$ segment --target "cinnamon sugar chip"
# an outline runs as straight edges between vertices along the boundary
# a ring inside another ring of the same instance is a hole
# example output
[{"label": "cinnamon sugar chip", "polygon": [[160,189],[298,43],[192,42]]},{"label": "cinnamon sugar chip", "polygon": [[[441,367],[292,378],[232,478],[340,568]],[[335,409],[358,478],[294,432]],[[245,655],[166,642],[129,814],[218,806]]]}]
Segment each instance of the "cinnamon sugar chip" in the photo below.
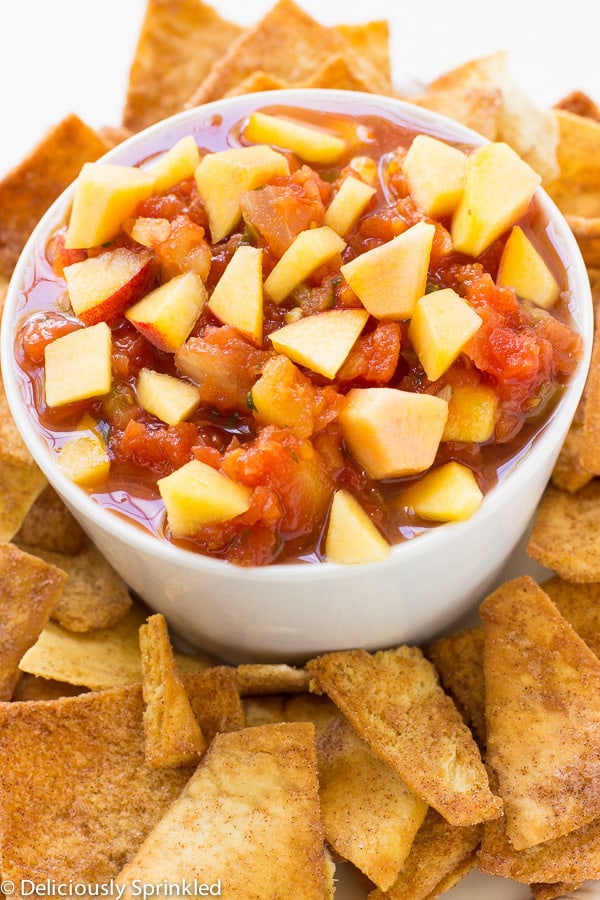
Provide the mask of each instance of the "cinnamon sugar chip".
[{"label": "cinnamon sugar chip", "polygon": [[37,222],[52,203],[77,176],[84,163],[98,159],[109,149],[109,145],[92,129],[74,115],[69,115],[47,132],[30,154],[0,182],[0,274],[9,277],[30,234]]},{"label": "cinnamon sugar chip", "polygon": [[18,882],[28,878],[39,884],[48,879],[54,882],[104,883],[116,875],[181,791],[193,770],[189,768],[151,769],[145,764],[142,693],[140,685],[41,702],[0,704],[0,830],[2,834],[2,877]]},{"label": "cinnamon sugar chip", "polygon": [[132,884],[178,883],[196,878],[205,885],[223,881],[227,897],[292,897],[296,900],[322,900],[326,892],[326,866],[319,803],[313,727],[307,723],[260,726],[216,737],[182,794],[151,833],[116,880],[125,887],[125,897],[132,897]]},{"label": "cinnamon sugar chip", "polygon": [[60,570],[10,544],[0,544],[0,701],[10,700],[20,676],[19,663],[23,655],[36,641],[47,622],[53,607],[59,598],[67,578],[66,574]]},{"label": "cinnamon sugar chip", "polygon": [[596,479],[575,493],[568,493],[551,486],[547,487],[537,512],[527,546],[527,554],[568,581],[581,582],[600,582],[600,532],[598,528],[598,517],[600,513],[600,482]]},{"label": "cinnamon sugar chip", "polygon": [[150,767],[168,767],[189,764],[197,760],[208,745],[192,709],[181,675],[174,657],[165,618],[160,613],[149,617],[146,623],[140,627],[139,634],[142,668],[142,687],[144,703],[145,760]]},{"label": "cinnamon sugar chip", "polygon": [[238,25],[224,19],[210,6],[199,0],[148,0],[145,16],[131,68],[122,124],[133,133],[181,110],[190,96],[207,75],[213,63],[223,55],[242,30]]},{"label": "cinnamon sugar chip", "polygon": [[434,667],[417,648],[403,646],[394,650],[382,651],[372,655],[363,650],[342,651],[326,654],[309,662],[307,666],[314,680],[314,689],[327,694],[347,717],[375,754],[392,767],[414,793],[435,808],[451,823],[457,825],[473,824],[501,815],[502,801],[492,794],[477,745],[454,704],[441,688]]},{"label": "cinnamon sugar chip", "polygon": [[356,733],[347,720],[340,717],[331,723],[320,737],[317,747],[322,818],[329,846],[343,858],[351,862],[383,891],[391,886],[410,851],[414,839],[427,813],[427,805],[412,793],[392,769],[371,752],[368,746]]},{"label": "cinnamon sugar chip", "polygon": [[452,887],[471,870],[476,867],[477,861],[475,852],[480,842],[482,825],[476,825],[461,827],[452,826],[433,810],[430,810],[416,837],[409,854],[394,884],[385,893],[377,889],[368,894],[370,900],[427,900]]},{"label": "cinnamon sugar chip", "polygon": [[600,814],[600,661],[559,612],[548,596],[530,577],[524,576],[505,583],[479,606],[484,629],[484,661],[487,743],[487,761],[498,777],[498,790],[504,801],[506,833],[515,850],[523,850],[562,836],[590,822]]},{"label": "cinnamon sugar chip", "polygon": [[489,89],[474,87],[466,88],[447,88],[431,90],[424,94],[413,99],[414,103],[458,121],[492,141],[498,138],[500,114],[502,106],[502,94],[500,90],[493,88]]},{"label": "cinnamon sugar chip", "polygon": [[443,687],[452,696],[467,722],[472,728],[481,745],[485,746],[486,733],[485,722],[485,696],[483,666],[483,631],[479,626],[468,630],[457,632],[441,638],[428,648],[427,654],[438,670]]},{"label": "cinnamon sugar chip", "polygon": [[48,485],[43,489],[29,509],[15,537],[15,542],[20,545],[31,546],[47,551],[68,554],[77,554],[86,546],[88,540],[82,528],[52,487]]}]

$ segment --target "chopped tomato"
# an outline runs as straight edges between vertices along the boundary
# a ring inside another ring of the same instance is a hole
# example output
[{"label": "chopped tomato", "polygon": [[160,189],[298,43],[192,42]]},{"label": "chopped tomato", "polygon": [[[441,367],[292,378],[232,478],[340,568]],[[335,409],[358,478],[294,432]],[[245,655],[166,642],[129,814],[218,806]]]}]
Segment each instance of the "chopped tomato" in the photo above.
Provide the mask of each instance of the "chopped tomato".
[{"label": "chopped tomato", "polygon": [[193,424],[184,422],[174,426],[147,423],[139,421],[130,420],[122,434],[115,441],[112,448],[117,457],[150,469],[160,476],[166,475],[193,459],[192,449],[197,439],[197,430]]},{"label": "chopped tomato", "polygon": [[383,384],[388,382],[393,378],[399,361],[401,342],[401,328],[397,323],[389,322],[383,322],[378,324],[372,332],[358,338],[349,356],[338,373],[337,378],[340,383],[355,381],[359,381],[372,384]]},{"label": "chopped tomato", "polygon": [[58,338],[83,327],[81,323],[68,318],[58,313],[47,312],[39,314],[28,319],[20,333],[21,347],[26,358],[35,365],[41,365],[44,360],[44,353],[46,346]]}]

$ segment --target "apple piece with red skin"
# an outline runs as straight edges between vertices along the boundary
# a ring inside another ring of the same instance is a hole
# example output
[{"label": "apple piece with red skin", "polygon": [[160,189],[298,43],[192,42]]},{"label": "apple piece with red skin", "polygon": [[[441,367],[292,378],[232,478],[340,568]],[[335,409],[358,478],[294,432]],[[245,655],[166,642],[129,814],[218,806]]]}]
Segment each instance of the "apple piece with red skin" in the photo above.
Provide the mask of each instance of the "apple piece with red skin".
[{"label": "apple piece with red skin", "polygon": [[76,316],[87,326],[94,325],[101,321],[111,322],[122,316],[126,308],[134,303],[148,291],[155,276],[154,253],[147,251],[138,252],[121,247],[64,267],[64,275],[67,285],[71,305]]},{"label": "apple piece with red skin", "polygon": [[174,353],[184,344],[192,330],[201,312],[207,297],[205,285],[197,274],[190,271],[176,276],[151,292],[125,311],[125,316],[144,337],[160,350]]}]

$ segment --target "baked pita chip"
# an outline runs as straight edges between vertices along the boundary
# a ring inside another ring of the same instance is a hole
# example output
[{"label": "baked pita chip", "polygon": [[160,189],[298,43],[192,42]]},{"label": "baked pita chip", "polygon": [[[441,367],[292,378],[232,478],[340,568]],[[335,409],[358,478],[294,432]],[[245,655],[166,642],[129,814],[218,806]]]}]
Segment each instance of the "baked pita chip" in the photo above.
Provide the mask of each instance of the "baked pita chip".
[{"label": "baked pita chip", "polygon": [[195,106],[224,96],[248,76],[257,71],[263,71],[294,85],[305,82],[333,54],[344,54],[351,58],[351,63],[358,77],[373,85],[373,90],[379,90],[384,93],[388,87],[385,76],[381,74],[366,60],[355,55],[347,42],[336,29],[323,26],[298,7],[292,0],[280,0],[257,24],[244,32],[230,46],[227,52],[213,65],[209,74],[189,100],[187,106]]},{"label": "baked pita chip", "polygon": [[43,702],[0,704],[0,830],[2,834],[2,874],[18,883],[26,877],[40,884],[47,879],[56,882],[102,883],[116,875],[178,795],[193,772],[192,768],[150,769],[144,761],[143,705],[140,685]]},{"label": "baked pita chip", "polygon": [[[565,213],[565,218],[576,239],[583,258],[588,267],[595,267],[600,266],[600,215],[577,215]],[[593,206],[594,210],[600,207],[600,190],[597,195],[587,195],[585,206]],[[554,196],[555,202],[561,207],[559,200]]]},{"label": "baked pita chip", "polygon": [[559,611],[584,641],[596,652],[598,637],[600,633],[600,584],[595,583],[585,584],[575,584],[555,576],[541,583],[541,588],[548,595]]},{"label": "baked pita chip", "polygon": [[77,555],[55,553],[39,548],[33,548],[20,545],[25,550],[66,572],[68,576],[62,595],[53,608],[51,618],[69,631],[84,632],[115,625],[127,614],[132,604],[131,596],[125,583],[93,545],[89,545]]},{"label": "baked pita chip", "polygon": [[476,865],[475,851],[481,839],[481,825],[462,827],[452,826],[433,810],[429,810],[424,822],[416,836],[410,852],[394,884],[385,893],[377,889],[369,893],[369,900],[427,900],[452,887]]},{"label": "baked pita chip", "polygon": [[308,691],[309,687],[310,676],[306,669],[291,666],[283,664],[241,664],[236,667],[236,679],[240,695],[291,693],[304,692]]},{"label": "baked pita chip", "polygon": [[368,61],[375,70],[385,77],[391,91],[392,85],[392,77],[390,53],[390,37],[389,22],[385,20],[374,20],[366,23],[356,24],[340,24],[335,27],[356,54],[361,58]]},{"label": "baked pita chip", "polygon": [[452,696],[466,721],[472,728],[481,745],[485,746],[486,733],[485,722],[485,691],[483,667],[483,632],[481,628],[475,627],[468,630],[452,634],[438,640],[427,650],[427,654],[437,668],[443,688]]},{"label": "baked pita chip", "polygon": [[592,480],[593,475],[582,466],[581,456],[584,438],[584,426],[583,422],[584,414],[584,403],[580,403],[577,411],[562,446],[552,472],[551,481],[556,488],[573,493],[579,490]]},{"label": "baked pita chip", "polygon": [[[225,666],[214,666],[203,670],[183,673],[182,679],[193,712],[207,741],[210,742],[216,734],[239,730],[246,725],[244,708],[237,689],[234,668]],[[176,655],[178,662],[181,658]]]},{"label": "baked pita chip", "polygon": [[501,815],[502,801],[491,793],[486,772],[473,737],[453,702],[440,686],[435,669],[418,648],[402,646],[395,650],[381,651],[372,655],[363,650],[342,651],[326,654],[309,662],[307,667],[314,679],[313,689],[327,693],[375,754],[390,766],[414,793],[436,809],[451,823],[457,825],[473,824]]},{"label": "baked pita chip", "polygon": [[242,81],[235,85],[224,95],[225,97],[254,93],[267,90],[277,90],[289,87],[289,83],[263,70],[256,70],[245,77]]},{"label": "baked pita chip", "polygon": [[[47,484],[45,477],[34,461],[24,443],[12,417],[2,383],[0,378],[0,541],[10,541],[19,530],[30,508]],[[2,227],[0,219],[0,232]]]},{"label": "baked pita chip", "polygon": [[423,822],[428,806],[412,793],[392,769],[372,753],[368,746],[356,733],[348,721],[340,717],[331,723],[320,737],[317,746],[321,808],[326,840],[331,848],[343,858],[351,862],[383,891],[393,884],[409,852],[416,834]]},{"label": "baked pita chip", "polygon": [[64,572],[25,552],[10,544],[0,544],[0,701],[10,700],[20,677],[19,664],[24,653],[37,641],[49,618],[52,609],[64,588],[67,577]]},{"label": "baked pita chip", "polygon": [[140,627],[139,634],[142,668],[142,688],[144,703],[145,761],[151,768],[178,766],[194,763],[206,749],[207,743],[193,711],[174,657],[166,621],[162,614],[156,614],[149,617],[146,623]]},{"label": "baked pita chip", "polygon": [[54,700],[64,697],[76,696],[89,690],[83,687],[72,685],[54,680],[41,678],[27,674],[22,674],[13,694],[12,701],[24,702],[46,700]]},{"label": "baked pita chip", "polygon": [[494,88],[490,89],[475,87],[464,88],[448,88],[431,90],[421,96],[413,98],[411,102],[454,119],[477,132],[493,142],[498,138],[500,114],[502,107],[502,94],[500,90]]},{"label": "baked pita chip", "polygon": [[342,53],[338,53],[329,57],[316,69],[312,75],[302,82],[294,85],[294,87],[315,88],[362,91],[367,92],[376,92],[380,91],[380,85],[368,77],[368,72],[362,72],[357,70],[352,60]]},{"label": "baked pita chip", "polygon": [[145,16],[130,71],[123,120],[124,127],[135,132],[179,111],[208,73],[213,63],[223,55],[242,30],[238,25],[224,19],[210,6],[199,0],[148,0]]},{"label": "baked pita chip", "polygon": [[515,849],[506,835],[505,822],[504,818],[485,824],[479,853],[478,866],[485,873],[515,880],[526,884],[563,882],[570,884],[597,878],[600,870],[600,819],[596,819],[579,829],[561,837],[520,851]]},{"label": "baked pita chip", "polygon": [[[148,614],[147,609],[139,604],[133,604],[129,612],[114,626],[84,633],[70,632],[53,622],[48,623],[33,646],[24,655],[19,665],[23,672],[98,690],[141,682],[142,677],[139,641],[139,628],[145,621]],[[213,664],[211,659],[200,657],[190,657],[200,669]]]},{"label": "baked pita chip", "polygon": [[566,111],[581,116],[593,119],[600,122],[600,109],[596,103],[585,93],[579,90],[575,90],[555,104],[554,108]]},{"label": "baked pita chip", "polygon": [[532,884],[529,886],[534,900],[553,900],[553,898],[563,898],[580,888],[582,883],[570,883],[561,882],[554,884]]},{"label": "baked pita chip", "polygon": [[600,582],[600,532],[598,528],[598,517],[600,509],[600,482],[596,479],[574,494],[568,493],[549,486],[546,490],[536,514],[527,546],[527,554],[566,580],[576,582]]},{"label": "baked pita chip", "polygon": [[332,722],[340,717],[339,711],[327,696],[304,693],[289,695],[284,694],[276,695],[257,695],[244,698],[244,705],[247,726],[290,721],[295,722],[310,722],[314,724],[317,740]]},{"label": "baked pita chip", "polygon": [[0,274],[9,277],[32,230],[48,207],[76,177],[85,162],[96,160],[109,149],[109,145],[92,129],[74,115],[69,115],[47,132],[40,142],[25,159],[0,182]]},{"label": "baked pita chip", "polygon": [[583,405],[583,425],[580,455],[581,467],[594,475],[600,475],[600,315],[596,322],[590,367],[585,388],[585,397]]},{"label": "baked pita chip", "polygon": [[125,897],[131,896],[131,883],[178,883],[196,878],[207,885],[222,882],[229,900],[246,900],[250,897],[292,897],[296,900],[322,900],[325,893],[325,863],[322,827],[320,817],[313,727],[305,722],[277,725],[267,725],[216,736],[185,789],[118,877],[117,884],[125,886]]},{"label": "baked pita chip", "polygon": [[484,662],[487,744],[487,761],[497,775],[499,792],[504,801],[507,836],[516,850],[522,850],[567,834],[600,816],[600,661],[553,604],[548,595],[527,575],[505,583],[485,599],[479,608],[484,630]]},{"label": "baked pita chip", "polygon": [[497,139],[507,143],[540,174],[545,183],[551,182],[558,177],[559,167],[557,156],[558,128],[554,114],[548,110],[538,108],[520,88],[510,73],[508,55],[503,51],[468,62],[444,74],[429,85],[429,91],[444,89],[474,89],[501,90],[502,104],[499,116]]},{"label": "baked pita chip", "polygon": [[27,513],[15,537],[15,543],[53,552],[68,554],[77,554],[86,546],[88,540],[82,528],[52,487],[48,485],[41,492]]}]

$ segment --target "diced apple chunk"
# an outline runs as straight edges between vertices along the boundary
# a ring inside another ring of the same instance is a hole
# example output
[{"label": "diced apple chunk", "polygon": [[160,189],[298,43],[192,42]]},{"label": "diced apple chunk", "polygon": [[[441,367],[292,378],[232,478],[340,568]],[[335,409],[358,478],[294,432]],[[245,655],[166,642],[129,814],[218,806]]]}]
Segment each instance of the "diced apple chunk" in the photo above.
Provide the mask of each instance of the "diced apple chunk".
[{"label": "diced apple chunk", "polygon": [[170,425],[175,425],[189,417],[200,404],[200,390],[195,386],[177,377],[144,368],[139,373],[136,388],[139,402],[143,409]]},{"label": "diced apple chunk", "polygon": [[482,384],[473,384],[455,385],[452,389],[452,395],[448,402],[448,418],[443,434],[442,441],[484,443],[490,440],[493,435],[499,412],[499,399],[497,393],[490,385]]},{"label": "diced apple chunk", "polygon": [[495,240],[518,220],[525,211],[541,181],[541,177],[506,144],[499,142],[483,145],[468,157],[465,175],[465,186],[461,200],[453,215],[451,226],[452,241],[456,250],[476,258]]},{"label": "diced apple chunk", "polygon": [[240,197],[245,192],[257,188],[275,177],[289,174],[289,165],[286,157],[267,146],[258,145],[250,147],[234,148],[207,154],[203,157],[195,172],[195,178],[198,190],[207,211],[212,241],[217,244],[234,229],[241,219]]},{"label": "diced apple chunk", "polygon": [[333,379],[347,357],[370,316],[363,308],[337,308],[302,318],[285,326],[270,334],[271,343],[277,351],[284,354],[293,361],[329,378]]},{"label": "diced apple chunk", "polygon": [[202,310],[206,297],[206,289],[200,277],[193,272],[187,272],[176,276],[147,295],[137,303],[125,311],[126,318],[153,344],[160,349],[169,352],[174,352],[185,343]]},{"label": "diced apple chunk", "polygon": [[174,537],[185,537],[194,535],[204,526],[230,520],[247,511],[250,505],[251,489],[232,480],[222,473],[208,465],[197,460],[192,460],[157,482],[158,488],[166,508],[168,524]]},{"label": "diced apple chunk", "polygon": [[483,496],[473,473],[468,467],[453,461],[429,472],[402,493],[397,502],[406,508],[410,509],[418,516],[423,519],[443,522],[462,521],[470,518],[482,502]]},{"label": "diced apple chunk", "polygon": [[429,380],[434,382],[445,372],[458,356],[466,342],[475,334],[482,324],[482,318],[452,288],[434,291],[421,297],[416,304],[409,328],[409,337]]},{"label": "diced apple chunk", "polygon": [[265,281],[264,288],[269,297],[277,304],[281,303],[290,293],[316,269],[344,250],[346,245],[343,239],[332,229],[326,226],[302,231],[294,240],[277,263]]},{"label": "diced apple chunk", "polygon": [[346,143],[342,138],[322,129],[306,125],[300,122],[274,116],[255,111],[251,113],[245,131],[245,136],[248,141],[273,145],[290,150],[306,162],[329,164],[337,162],[346,150]]},{"label": "diced apple chunk", "polygon": [[356,178],[349,176],[343,182],[324,215],[324,224],[330,227],[342,237],[348,233],[365,210],[376,192],[374,188]]},{"label": "diced apple chunk", "polygon": [[238,247],[215,287],[208,303],[209,308],[220,321],[233,326],[242,334],[258,346],[262,345],[263,318],[262,250],[251,246],[242,245]]},{"label": "diced apple chunk", "polygon": [[56,339],[45,347],[45,394],[47,406],[53,408],[77,401],[105,395],[110,390],[112,379],[112,345],[110,328],[106,323],[101,322],[96,325],[71,332]]},{"label": "diced apple chunk", "polygon": [[458,204],[463,193],[467,156],[462,151],[428,135],[420,134],[413,141],[403,162],[403,172],[410,192],[418,207],[429,216],[440,218],[451,214]]},{"label": "diced apple chunk", "polygon": [[387,558],[391,551],[391,547],[355,498],[345,490],[340,490],[335,493],[330,514],[325,546],[325,554],[328,561],[346,564],[357,564],[380,561]]},{"label": "diced apple chunk", "polygon": [[521,298],[547,309],[553,306],[559,298],[561,289],[545,261],[519,226],[514,226],[504,248],[498,269],[497,284],[503,287],[513,287]]},{"label": "diced apple chunk", "polygon": [[133,216],[140,204],[151,196],[155,184],[152,176],[138,168],[126,166],[97,163],[85,163],[77,181],[65,243],[67,249],[87,248],[97,246],[113,239],[117,234],[123,221]]},{"label": "diced apple chunk", "polygon": [[64,267],[64,274],[72,308],[76,316],[86,325],[93,325],[100,321],[111,321],[121,316],[126,308],[138,299],[149,286],[153,275],[152,254],[146,251],[137,252],[121,247]]},{"label": "diced apple chunk", "polygon": [[417,300],[424,294],[435,226],[429,223],[419,222],[390,241],[360,255],[341,267],[341,273],[370,314],[380,319],[403,320],[410,318]]},{"label": "diced apple chunk", "polygon": [[373,479],[381,479],[416,474],[429,468],[434,461],[442,436],[448,413],[447,401],[435,396],[402,391],[392,388],[354,388],[347,394],[347,404],[340,414],[339,419],[344,437],[353,455]]},{"label": "diced apple chunk", "polygon": [[162,193],[184,180],[192,177],[200,161],[200,154],[196,142],[192,136],[188,135],[180,140],[166,153],[146,170],[154,178],[154,193]]},{"label": "diced apple chunk", "polygon": [[77,429],[82,433],[67,442],[62,448],[57,458],[58,465],[62,472],[73,482],[87,488],[92,488],[99,485],[107,478],[110,468],[110,459],[104,438],[98,428],[95,420],[90,416],[84,416]]}]

